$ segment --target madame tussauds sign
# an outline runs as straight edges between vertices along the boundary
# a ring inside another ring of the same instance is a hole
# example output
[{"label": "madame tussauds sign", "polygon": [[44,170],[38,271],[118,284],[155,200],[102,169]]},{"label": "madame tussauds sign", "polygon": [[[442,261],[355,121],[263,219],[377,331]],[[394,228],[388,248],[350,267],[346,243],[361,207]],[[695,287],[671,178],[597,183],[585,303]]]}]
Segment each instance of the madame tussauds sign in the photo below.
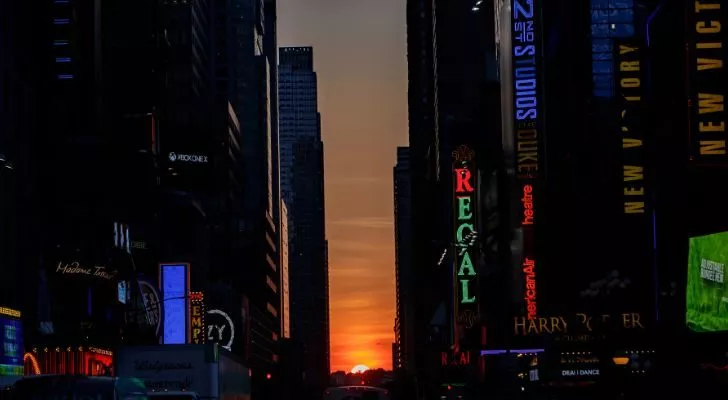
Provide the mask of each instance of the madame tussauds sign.
[{"label": "madame tussauds sign", "polygon": [[55,273],[65,275],[78,275],[107,280],[111,280],[117,275],[118,271],[116,270],[111,270],[104,266],[100,266],[96,265],[92,266],[82,266],[79,262],[75,261],[70,263],[58,262]]}]

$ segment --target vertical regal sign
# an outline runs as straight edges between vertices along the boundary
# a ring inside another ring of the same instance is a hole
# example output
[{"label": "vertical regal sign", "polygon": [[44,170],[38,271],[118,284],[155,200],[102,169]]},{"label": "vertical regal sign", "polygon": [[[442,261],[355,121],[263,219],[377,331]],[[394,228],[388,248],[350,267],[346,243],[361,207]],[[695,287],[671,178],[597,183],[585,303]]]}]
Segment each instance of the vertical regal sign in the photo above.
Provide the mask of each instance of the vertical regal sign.
[{"label": "vertical regal sign", "polygon": [[204,296],[202,292],[189,292],[190,302],[190,314],[189,318],[190,322],[190,342],[193,344],[204,344],[206,336],[205,327],[205,311]]},{"label": "vertical regal sign", "polygon": [[728,82],[726,78],[725,63],[726,50],[724,46],[727,7],[719,0],[687,0],[688,30],[688,65],[690,108],[690,160],[696,164],[725,165],[728,161],[726,126],[726,113],[724,99]]},{"label": "vertical regal sign", "polygon": [[474,151],[465,146],[460,146],[453,154],[453,187],[454,235],[455,241],[453,277],[454,287],[454,300],[455,332],[454,343],[460,347],[466,336],[472,337],[471,331],[478,331],[480,316],[479,307],[477,262],[479,258],[479,250],[476,227],[477,223],[477,180],[478,175],[474,159]]},{"label": "vertical regal sign", "polygon": [[521,262],[522,275],[523,305],[526,316],[530,319],[536,318],[538,313],[537,280],[538,263],[535,248],[535,238],[539,212],[537,205],[540,199],[543,135],[543,125],[540,98],[540,72],[539,68],[541,55],[540,42],[540,11],[536,0],[512,0],[512,48],[513,70],[513,115],[515,159],[516,192],[521,197],[518,202],[517,225],[523,232],[523,246]]}]

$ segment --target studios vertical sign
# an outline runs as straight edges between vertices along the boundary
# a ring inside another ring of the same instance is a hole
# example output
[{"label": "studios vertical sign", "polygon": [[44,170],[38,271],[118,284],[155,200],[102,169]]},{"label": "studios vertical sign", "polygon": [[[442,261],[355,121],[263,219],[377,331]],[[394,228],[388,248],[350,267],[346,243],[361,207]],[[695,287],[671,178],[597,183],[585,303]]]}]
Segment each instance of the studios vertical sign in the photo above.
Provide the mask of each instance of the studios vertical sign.
[{"label": "studios vertical sign", "polygon": [[453,182],[453,213],[455,246],[453,261],[454,304],[453,308],[455,332],[454,342],[458,347],[469,346],[464,343],[466,338],[479,333],[480,310],[479,310],[477,262],[479,258],[479,249],[477,237],[477,193],[478,175],[474,157],[474,151],[463,145],[453,152],[452,178]]}]

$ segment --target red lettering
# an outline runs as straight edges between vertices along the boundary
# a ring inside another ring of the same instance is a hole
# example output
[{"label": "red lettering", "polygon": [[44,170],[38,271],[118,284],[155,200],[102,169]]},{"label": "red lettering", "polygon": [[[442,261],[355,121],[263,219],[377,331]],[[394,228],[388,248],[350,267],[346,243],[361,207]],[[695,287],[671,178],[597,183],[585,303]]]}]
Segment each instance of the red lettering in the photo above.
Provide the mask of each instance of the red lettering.
[{"label": "red lettering", "polygon": [[535,319],[537,315],[537,298],[535,261],[526,257],[522,263],[523,268],[525,288],[524,299],[526,304],[527,318],[530,320]]},{"label": "red lettering", "polygon": [[530,185],[525,185],[523,188],[523,196],[521,200],[523,208],[523,219],[521,222],[521,226],[533,225],[534,223],[535,212],[534,210],[533,187]]},{"label": "red lettering", "polygon": [[472,175],[469,169],[465,168],[455,169],[456,177],[456,192],[465,192],[469,193],[474,191],[471,182]]},{"label": "red lettering", "polygon": [[448,364],[448,353],[446,352],[441,352],[441,365],[443,366],[447,366]]}]

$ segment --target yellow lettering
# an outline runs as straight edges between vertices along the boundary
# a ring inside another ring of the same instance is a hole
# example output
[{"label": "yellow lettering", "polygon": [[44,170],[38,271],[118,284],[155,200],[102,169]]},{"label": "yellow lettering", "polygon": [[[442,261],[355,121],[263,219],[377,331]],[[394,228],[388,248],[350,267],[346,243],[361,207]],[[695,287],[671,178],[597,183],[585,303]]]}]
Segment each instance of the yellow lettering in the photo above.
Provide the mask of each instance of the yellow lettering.
[{"label": "yellow lettering", "polygon": [[640,71],[640,61],[623,61],[621,62],[620,63],[620,71],[627,72],[636,72]]},{"label": "yellow lettering", "polygon": [[641,139],[627,138],[623,138],[623,142],[622,147],[624,148],[628,148],[639,147],[643,144]]},{"label": "yellow lettering", "polygon": [[716,125],[712,122],[699,122],[698,127],[699,125],[699,132],[724,132],[725,130],[725,123],[726,122],[722,121],[717,125]]},{"label": "yellow lettering", "polygon": [[546,318],[540,317],[539,319],[538,317],[539,323],[539,327],[538,329],[539,333],[544,333],[544,332],[548,333],[552,333],[552,329],[549,329],[548,324],[549,320]]},{"label": "yellow lettering", "polygon": [[721,69],[723,66],[723,61],[719,59],[702,58],[698,58],[697,61],[698,64],[697,69],[698,71],[702,71],[714,69]]},{"label": "yellow lettering", "polygon": [[721,23],[718,21],[714,21],[702,22],[696,22],[696,32],[701,34],[705,34],[720,33],[721,29]]},{"label": "yellow lettering", "polygon": [[620,86],[624,88],[639,88],[641,83],[639,78],[622,78],[620,82]]},{"label": "yellow lettering", "polygon": [[726,140],[699,140],[700,150],[700,155],[722,155],[726,154]]},{"label": "yellow lettering", "polygon": [[625,187],[624,190],[624,195],[627,196],[637,196],[644,195],[644,188],[642,187],[637,188],[633,187]]},{"label": "yellow lettering", "polygon": [[717,94],[699,93],[699,114],[703,114],[720,112],[724,112],[724,96]]},{"label": "yellow lettering", "polygon": [[628,46],[629,45],[620,44],[620,55],[626,54],[637,50],[637,48]]},{"label": "yellow lettering", "polygon": [[635,214],[644,213],[645,211],[645,203],[643,202],[624,202],[624,213],[627,214]]},{"label": "yellow lettering", "polygon": [[695,13],[699,13],[704,10],[720,10],[720,4],[718,3],[703,3],[699,0],[695,0]]},{"label": "yellow lettering", "polygon": [[639,166],[634,166],[625,165],[623,168],[623,181],[626,182],[638,180],[644,180],[643,171],[643,167]]}]

